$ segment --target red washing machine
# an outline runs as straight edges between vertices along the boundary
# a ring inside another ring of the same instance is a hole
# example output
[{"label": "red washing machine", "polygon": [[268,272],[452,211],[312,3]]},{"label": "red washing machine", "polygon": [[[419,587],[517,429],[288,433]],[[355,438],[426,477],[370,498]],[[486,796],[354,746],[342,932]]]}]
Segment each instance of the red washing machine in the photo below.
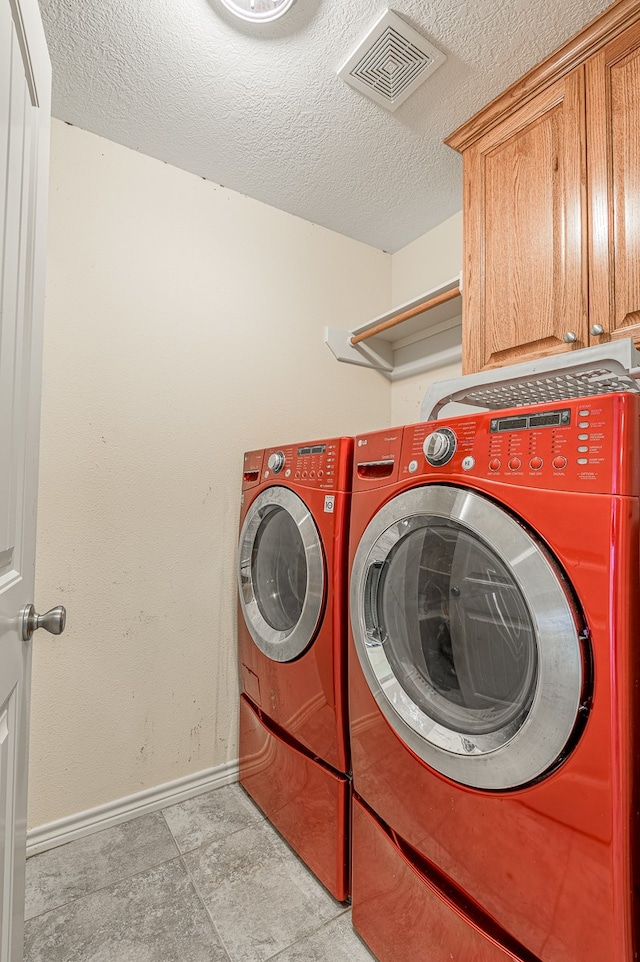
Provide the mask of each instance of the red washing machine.
[{"label": "red washing machine", "polygon": [[347,712],[347,544],[353,450],[352,438],[340,438],[250,452],[245,455],[238,563],[239,610],[238,617],[239,658],[242,687],[240,702],[240,782],[270,820],[338,901],[349,895],[349,845],[350,769]]},{"label": "red washing machine", "polygon": [[634,393],[617,393],[409,426],[356,438],[351,531],[350,729],[354,786],[352,896],[354,926],[381,962],[628,962],[638,959],[640,774],[639,434],[640,398]]}]

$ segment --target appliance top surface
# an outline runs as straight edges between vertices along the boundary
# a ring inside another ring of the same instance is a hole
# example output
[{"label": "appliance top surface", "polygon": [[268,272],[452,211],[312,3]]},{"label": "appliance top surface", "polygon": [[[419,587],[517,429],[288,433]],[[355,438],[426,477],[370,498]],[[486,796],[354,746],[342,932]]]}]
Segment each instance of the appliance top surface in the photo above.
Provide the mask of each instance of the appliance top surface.
[{"label": "appliance top surface", "polygon": [[484,412],[406,426],[359,436],[355,440],[353,492],[414,480],[434,482],[481,482],[484,487],[493,484],[517,485],[541,489],[638,496],[640,492],[640,454],[639,450],[640,398],[636,394],[618,393],[490,412]]}]

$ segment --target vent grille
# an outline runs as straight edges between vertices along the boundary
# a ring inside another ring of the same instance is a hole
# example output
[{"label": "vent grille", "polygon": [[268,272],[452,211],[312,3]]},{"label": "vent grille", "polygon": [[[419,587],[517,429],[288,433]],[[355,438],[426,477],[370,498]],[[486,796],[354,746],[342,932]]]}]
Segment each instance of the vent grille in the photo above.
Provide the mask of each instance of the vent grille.
[{"label": "vent grille", "polygon": [[395,13],[388,9],[338,72],[339,76],[352,86],[391,111],[397,109],[430,74],[446,59],[445,55],[434,47]]}]

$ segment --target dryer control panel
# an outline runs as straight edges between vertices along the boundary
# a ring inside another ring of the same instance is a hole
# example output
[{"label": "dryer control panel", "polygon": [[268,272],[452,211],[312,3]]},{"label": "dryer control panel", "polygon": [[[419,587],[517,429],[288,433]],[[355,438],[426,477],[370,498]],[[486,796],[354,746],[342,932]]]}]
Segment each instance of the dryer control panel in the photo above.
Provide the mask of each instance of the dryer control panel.
[{"label": "dryer control panel", "polygon": [[541,488],[636,495],[640,487],[640,395],[625,392],[564,401],[497,412],[489,412],[408,426],[404,430],[399,480],[427,474],[431,477],[441,474],[480,478]]},{"label": "dryer control panel", "polygon": [[353,442],[351,438],[337,438],[325,440],[285,445],[265,449],[260,478],[261,483],[270,482],[328,490],[348,490],[352,463],[352,448]]}]

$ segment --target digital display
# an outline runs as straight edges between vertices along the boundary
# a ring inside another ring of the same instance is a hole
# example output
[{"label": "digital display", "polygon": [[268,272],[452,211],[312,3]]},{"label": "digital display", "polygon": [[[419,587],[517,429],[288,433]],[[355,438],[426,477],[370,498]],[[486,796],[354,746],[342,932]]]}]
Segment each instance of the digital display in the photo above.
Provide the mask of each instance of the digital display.
[{"label": "digital display", "polygon": [[321,454],[325,453],[326,449],[326,445],[322,444],[324,445],[319,445],[302,447],[298,448],[298,456],[301,456],[317,454]]},{"label": "digital display", "polygon": [[524,429],[528,427],[528,422],[527,418],[509,418],[507,419],[501,419],[498,424],[498,430],[500,431]]},{"label": "digital display", "polygon": [[557,425],[560,424],[560,415],[557,411],[549,414],[531,416],[529,420],[530,427],[547,426]]},{"label": "digital display", "polygon": [[537,414],[530,414],[492,419],[490,426],[491,433],[512,431],[554,426],[569,426],[571,422],[571,409],[561,409],[556,411]]}]

